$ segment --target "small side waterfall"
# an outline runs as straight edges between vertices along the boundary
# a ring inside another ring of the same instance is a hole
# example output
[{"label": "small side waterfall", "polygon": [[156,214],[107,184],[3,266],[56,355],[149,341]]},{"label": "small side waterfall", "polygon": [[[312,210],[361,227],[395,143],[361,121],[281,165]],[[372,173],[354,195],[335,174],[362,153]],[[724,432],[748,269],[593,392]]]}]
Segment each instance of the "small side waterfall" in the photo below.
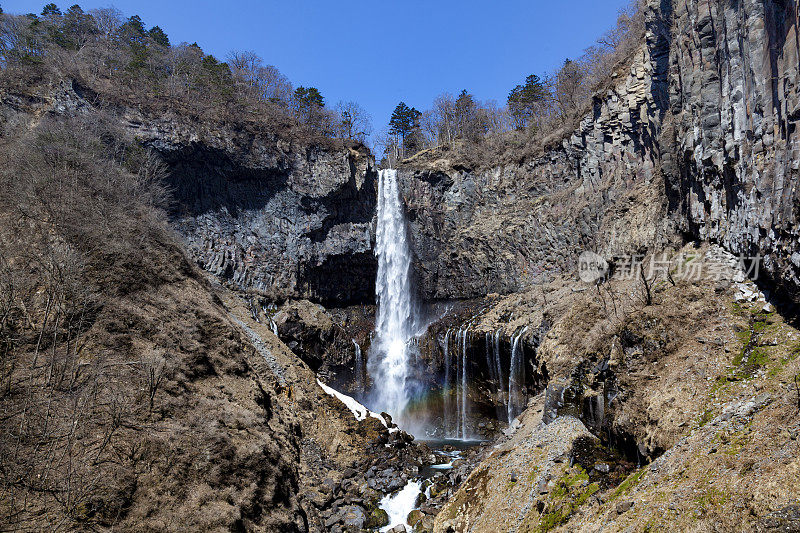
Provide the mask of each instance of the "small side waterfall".
[{"label": "small side waterfall", "polygon": [[363,354],[360,346],[356,340],[352,338],[352,343],[354,344],[355,354],[355,374],[356,390],[359,392],[363,392],[365,388],[365,379]]},{"label": "small side waterfall", "polygon": [[398,186],[396,170],[388,169],[379,171],[378,188],[376,242],[376,254],[378,258],[378,272],[376,282],[376,292],[378,308],[376,320],[375,337],[368,360],[368,370],[375,386],[373,400],[375,409],[388,412],[399,422],[409,401],[408,381],[409,375],[409,341],[414,337],[416,320],[411,283],[411,254],[408,241],[406,224]]},{"label": "small side waterfall", "polygon": [[[520,328],[504,343],[501,330],[487,331],[481,339],[475,339],[471,329],[475,325],[470,322],[457,329],[447,329],[442,346],[444,359],[444,378],[442,382],[444,431],[447,438],[462,439],[469,439],[474,437],[475,428],[471,428],[469,416],[475,400],[470,400],[469,392],[472,383],[477,377],[474,372],[483,373],[483,378],[497,385],[491,395],[496,408],[497,419],[510,423],[524,410],[526,401],[526,383],[532,376],[526,376],[524,338],[528,331],[528,327]],[[485,344],[485,363],[469,359],[479,354],[474,351],[475,342],[482,340]]]},{"label": "small side waterfall", "polygon": [[510,424],[521,411],[522,397],[522,386],[524,382],[523,346],[520,341],[528,328],[526,327],[512,337],[511,360],[510,360],[507,410],[508,408],[507,419]]}]

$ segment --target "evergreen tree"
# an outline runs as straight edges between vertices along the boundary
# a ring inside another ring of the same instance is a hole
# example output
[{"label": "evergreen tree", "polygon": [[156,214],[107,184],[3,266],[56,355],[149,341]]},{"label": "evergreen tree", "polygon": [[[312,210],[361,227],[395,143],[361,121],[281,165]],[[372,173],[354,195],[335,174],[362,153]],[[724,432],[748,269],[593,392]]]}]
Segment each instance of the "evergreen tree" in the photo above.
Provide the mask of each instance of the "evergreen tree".
[{"label": "evergreen tree", "polygon": [[457,135],[464,137],[472,137],[475,130],[475,126],[477,110],[477,105],[472,95],[465,90],[463,90],[455,101],[454,110],[456,123]]},{"label": "evergreen tree", "polygon": [[396,107],[392,114],[389,124],[389,134],[400,137],[400,143],[405,154],[406,149],[406,138],[415,128],[419,128],[419,120],[421,116],[421,112],[413,108],[408,107],[404,102],[400,102]]},{"label": "evergreen tree", "polygon": [[45,5],[42,10],[41,15],[45,17],[56,16],[60,16],[61,12],[57,5],[53,3],[48,3],[50,4]]},{"label": "evergreen tree", "polygon": [[299,107],[307,110],[316,107],[324,107],[324,98],[316,87],[310,87],[298,86],[294,93],[294,98]]},{"label": "evergreen tree", "polygon": [[158,26],[155,26],[149,30],[148,34],[153,41],[157,44],[164,47],[169,47],[170,43],[169,39],[166,33]]},{"label": "evergreen tree", "polygon": [[141,18],[137,15],[132,15],[128,20],[125,25],[126,29],[128,29],[137,35],[141,36],[145,35],[145,30],[143,22]]},{"label": "evergreen tree", "polygon": [[518,129],[522,129],[529,124],[531,119],[535,114],[536,106],[540,103],[544,101],[549,97],[549,93],[540,79],[537,75],[533,74],[527,77],[524,85],[518,85],[510,91],[508,98],[508,107]]},{"label": "evergreen tree", "polygon": [[84,12],[80,6],[76,4],[70,7],[64,15],[63,19],[61,40],[59,44],[69,49],[78,50],[90,40],[99,33],[96,23],[92,16]]},{"label": "evergreen tree", "polygon": [[324,106],[324,98],[316,87],[310,87],[298,86],[294,92],[292,99],[292,105],[296,117],[301,121],[313,128],[321,125],[317,124],[320,120]]}]

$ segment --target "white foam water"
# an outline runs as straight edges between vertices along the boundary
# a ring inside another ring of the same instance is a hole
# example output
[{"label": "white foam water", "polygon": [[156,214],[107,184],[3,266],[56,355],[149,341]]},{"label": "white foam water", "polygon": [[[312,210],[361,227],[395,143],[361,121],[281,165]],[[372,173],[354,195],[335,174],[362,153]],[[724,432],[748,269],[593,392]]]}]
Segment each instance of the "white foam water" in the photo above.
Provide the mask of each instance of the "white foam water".
[{"label": "white foam water", "polygon": [[390,413],[396,422],[402,423],[404,411],[409,401],[408,381],[409,377],[409,342],[415,335],[415,306],[413,300],[411,282],[411,256],[405,219],[399,191],[396,170],[388,169],[379,171],[376,240],[376,254],[378,258],[378,272],[376,282],[377,310],[375,337],[368,360],[368,370],[374,384],[373,404],[375,409]]},{"label": "white foam water", "polygon": [[421,491],[421,481],[409,481],[407,485],[401,490],[394,494],[386,496],[379,502],[379,507],[385,511],[389,518],[389,524],[379,531],[386,532],[400,524],[404,525],[410,532],[411,528],[407,522],[407,516],[415,508],[417,499]]}]

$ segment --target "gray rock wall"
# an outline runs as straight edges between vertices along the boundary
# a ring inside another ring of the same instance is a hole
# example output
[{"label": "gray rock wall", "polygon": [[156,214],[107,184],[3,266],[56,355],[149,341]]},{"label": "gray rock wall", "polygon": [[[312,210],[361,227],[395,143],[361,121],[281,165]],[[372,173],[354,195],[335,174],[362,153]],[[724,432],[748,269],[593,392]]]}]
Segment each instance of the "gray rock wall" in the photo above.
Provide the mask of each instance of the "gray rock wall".
[{"label": "gray rock wall", "polygon": [[762,273],[785,295],[798,300],[800,249],[798,237],[798,173],[800,154],[797,127],[800,118],[798,16],[797,1],[753,0],[714,2],[690,0],[676,5],[670,61],[670,102],[676,125],[676,157],[679,169],[676,189],[671,201],[685,230],[698,238],[717,242],[735,254],[763,255]]},{"label": "gray rock wall", "polygon": [[578,254],[587,249],[607,256],[639,253],[685,239],[711,240],[738,254],[765,256],[760,277],[797,301],[799,292],[800,244],[797,231],[798,209],[797,179],[800,157],[796,128],[800,119],[798,11],[797,2],[772,0],[687,1],[648,0],[645,10],[647,24],[646,41],[624,72],[617,72],[612,89],[594,95],[593,110],[560,146],[535,159],[482,170],[464,170],[441,154],[440,159],[409,163],[400,172],[415,246],[415,268],[421,293],[428,298],[471,298],[495,291],[503,293],[521,290],[552,272],[573,272]]},{"label": "gray rock wall", "polygon": [[506,293],[521,290],[554,272],[573,271],[580,251],[591,250],[608,256],[636,252],[656,243],[663,244],[671,239],[673,224],[666,217],[666,196],[661,172],[660,139],[668,100],[669,10],[659,5],[649,6],[647,42],[617,78],[621,81],[594,98],[592,112],[582,120],[578,129],[561,142],[559,147],[535,159],[479,171],[457,170],[447,158],[405,166],[401,175],[414,245],[416,272],[421,293],[427,298],[469,298],[493,292]]},{"label": "gray rock wall", "polygon": [[143,122],[129,117],[129,125],[143,144],[157,151],[166,165],[175,201],[172,211],[173,222],[200,266],[238,288],[255,290],[272,299],[304,298],[328,304],[366,303],[374,301],[374,282],[377,266],[373,251],[372,221],[376,203],[376,174],[372,158],[363,150],[291,144],[268,134],[257,135],[228,131],[204,131],[169,121]]}]

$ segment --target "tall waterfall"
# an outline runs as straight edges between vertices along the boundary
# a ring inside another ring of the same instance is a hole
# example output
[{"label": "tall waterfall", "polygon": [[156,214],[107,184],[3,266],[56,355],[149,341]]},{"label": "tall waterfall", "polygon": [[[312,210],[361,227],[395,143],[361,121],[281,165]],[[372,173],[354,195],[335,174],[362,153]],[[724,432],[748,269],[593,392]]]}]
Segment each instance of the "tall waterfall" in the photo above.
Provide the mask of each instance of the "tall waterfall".
[{"label": "tall waterfall", "polygon": [[408,381],[409,375],[409,342],[415,334],[416,315],[410,278],[411,254],[408,241],[406,223],[399,193],[396,170],[388,169],[379,171],[378,190],[376,243],[376,254],[378,258],[378,271],[376,283],[376,291],[378,307],[376,322],[375,337],[368,360],[368,370],[374,384],[374,408],[388,412],[398,421],[402,421],[402,415],[409,401]]},{"label": "tall waterfall", "polygon": [[445,375],[443,386],[443,413],[444,423],[443,428],[446,434],[449,430],[450,424],[450,405],[451,401],[450,396],[450,392],[451,388],[450,383],[451,378],[450,373],[450,354],[449,347],[451,330],[449,329],[445,332],[444,348],[444,353]]}]

